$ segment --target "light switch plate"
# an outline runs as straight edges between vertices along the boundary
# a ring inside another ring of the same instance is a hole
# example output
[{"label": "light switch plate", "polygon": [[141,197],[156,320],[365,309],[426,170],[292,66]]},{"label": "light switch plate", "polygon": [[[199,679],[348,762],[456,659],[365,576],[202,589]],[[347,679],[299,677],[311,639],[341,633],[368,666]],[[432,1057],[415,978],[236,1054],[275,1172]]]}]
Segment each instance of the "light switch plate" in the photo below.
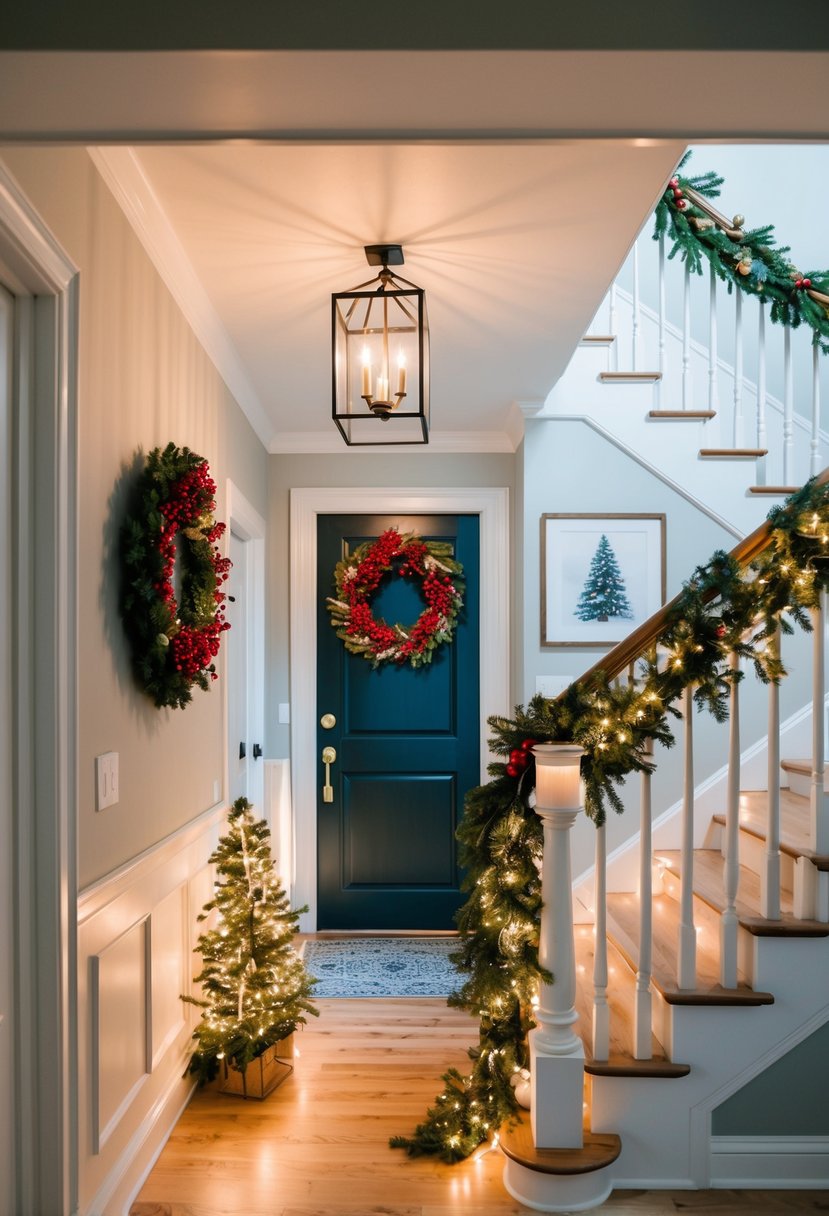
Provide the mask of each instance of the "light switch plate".
[{"label": "light switch plate", "polygon": [[108,752],[95,757],[96,773],[96,788],[97,792],[96,809],[100,811],[119,802],[119,752]]},{"label": "light switch plate", "polygon": [[290,724],[290,703],[279,703],[278,708],[278,724]]}]

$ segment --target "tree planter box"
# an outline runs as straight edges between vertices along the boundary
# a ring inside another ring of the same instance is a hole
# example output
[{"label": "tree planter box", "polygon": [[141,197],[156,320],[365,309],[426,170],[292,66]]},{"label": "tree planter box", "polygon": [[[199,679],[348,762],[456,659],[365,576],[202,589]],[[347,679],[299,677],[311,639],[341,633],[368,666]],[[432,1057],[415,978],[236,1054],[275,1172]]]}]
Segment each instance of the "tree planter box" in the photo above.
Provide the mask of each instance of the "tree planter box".
[{"label": "tree planter box", "polygon": [[292,1065],[287,1062],[293,1058],[293,1034],[266,1049],[264,1053],[250,1063],[244,1073],[232,1066],[225,1059],[221,1063],[219,1074],[214,1083],[218,1092],[239,1096],[244,1098],[261,1100],[265,1098],[287,1078],[292,1070]]}]

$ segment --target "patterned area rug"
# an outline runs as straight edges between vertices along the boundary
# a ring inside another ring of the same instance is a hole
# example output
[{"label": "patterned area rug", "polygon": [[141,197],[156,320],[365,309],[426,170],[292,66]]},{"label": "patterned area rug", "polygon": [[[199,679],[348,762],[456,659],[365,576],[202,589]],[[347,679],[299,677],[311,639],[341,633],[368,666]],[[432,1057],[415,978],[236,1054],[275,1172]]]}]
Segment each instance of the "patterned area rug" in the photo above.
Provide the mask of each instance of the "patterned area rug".
[{"label": "patterned area rug", "polygon": [[319,998],[397,997],[411,996],[430,997],[445,997],[459,986],[462,978],[449,960],[449,955],[459,945],[456,938],[357,938],[308,941],[303,946],[303,960],[310,973],[319,979],[312,995]]}]

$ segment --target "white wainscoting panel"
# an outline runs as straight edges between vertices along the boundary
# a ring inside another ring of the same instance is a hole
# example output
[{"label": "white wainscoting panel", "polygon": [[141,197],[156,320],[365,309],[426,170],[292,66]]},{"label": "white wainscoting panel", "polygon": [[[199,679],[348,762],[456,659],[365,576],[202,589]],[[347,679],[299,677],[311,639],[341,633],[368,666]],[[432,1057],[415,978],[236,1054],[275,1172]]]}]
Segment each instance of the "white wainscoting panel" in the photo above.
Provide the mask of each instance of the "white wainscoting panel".
[{"label": "white wainscoting panel", "polygon": [[150,1036],[149,1051],[151,1071],[156,1068],[169,1046],[187,1025],[188,1015],[180,994],[188,990],[189,976],[181,945],[188,942],[187,910],[188,884],[182,884],[157,905],[150,916],[147,927],[150,970]]},{"label": "white wainscoting panel", "polygon": [[208,860],[225,825],[225,807],[217,805],[125,866],[82,892],[78,902],[78,934],[79,1216],[123,1216],[191,1094],[192,1082],[183,1078],[192,1048],[191,1036],[199,1010],[180,1001],[180,994],[192,991],[192,978],[200,969],[200,958],[192,953],[201,928],[196,919],[212,893],[213,872]]},{"label": "white wainscoting panel", "polygon": [[98,954],[92,957],[92,989],[93,1141],[93,1152],[99,1153],[135,1097],[148,1072],[147,1029],[147,919],[135,924]]}]

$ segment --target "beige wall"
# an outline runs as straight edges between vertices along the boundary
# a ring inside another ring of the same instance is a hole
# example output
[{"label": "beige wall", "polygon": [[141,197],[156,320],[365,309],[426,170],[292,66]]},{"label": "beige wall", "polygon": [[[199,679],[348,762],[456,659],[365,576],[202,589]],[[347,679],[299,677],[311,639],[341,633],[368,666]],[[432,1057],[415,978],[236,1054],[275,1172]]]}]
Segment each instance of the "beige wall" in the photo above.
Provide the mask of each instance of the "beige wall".
[{"label": "beige wall", "polygon": [[[78,862],[81,888],[118,867],[212,805],[215,779],[223,780],[224,732],[224,682],[221,678],[207,694],[196,689],[193,703],[184,710],[158,710],[134,683],[117,608],[118,536],[126,493],[147,450],[172,440],[206,456],[219,488],[219,518],[223,517],[226,478],[231,478],[263,516],[267,505],[267,458],[263,448],[166,289],[90,159],[82,148],[0,148],[0,155],[50,229],[80,270],[78,469],[79,511],[79,735]],[[94,756],[110,750],[120,753],[120,803],[100,813],[95,811]]]},{"label": "beige wall", "polygon": [[[507,487],[510,491],[511,519],[514,514],[515,457],[511,454],[483,455],[442,455],[423,450],[416,453],[387,454],[350,452],[344,449],[342,455],[315,456],[275,455],[269,459],[268,548],[268,578],[266,598],[268,649],[266,707],[266,755],[275,758],[289,756],[289,728],[277,723],[277,704],[289,701],[289,594],[288,571],[290,489],[297,487],[365,487],[370,486],[411,487]],[[511,571],[481,572],[492,577],[512,579]]]}]

